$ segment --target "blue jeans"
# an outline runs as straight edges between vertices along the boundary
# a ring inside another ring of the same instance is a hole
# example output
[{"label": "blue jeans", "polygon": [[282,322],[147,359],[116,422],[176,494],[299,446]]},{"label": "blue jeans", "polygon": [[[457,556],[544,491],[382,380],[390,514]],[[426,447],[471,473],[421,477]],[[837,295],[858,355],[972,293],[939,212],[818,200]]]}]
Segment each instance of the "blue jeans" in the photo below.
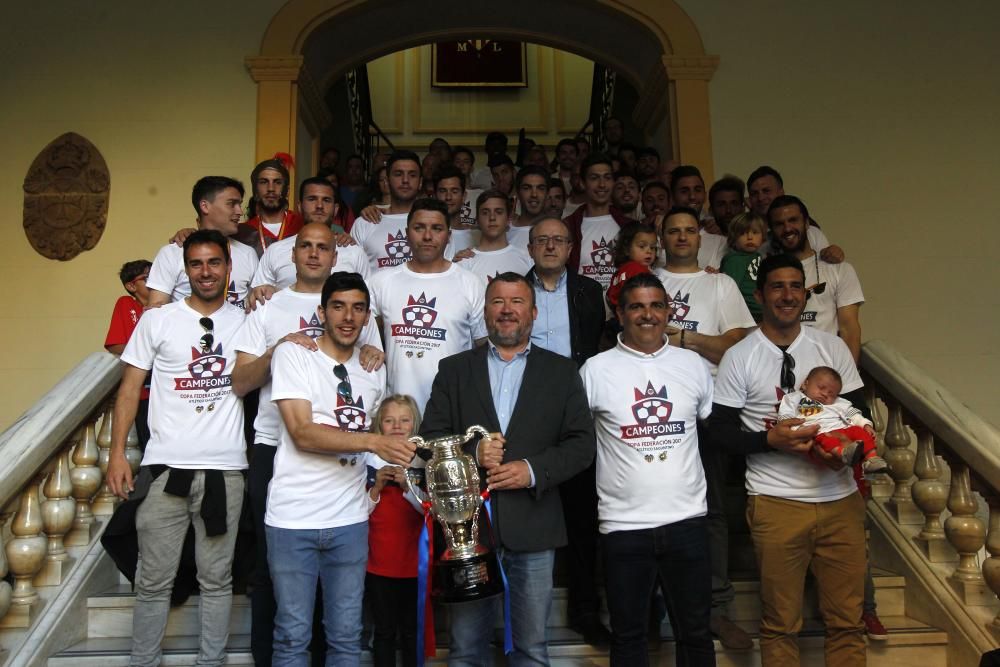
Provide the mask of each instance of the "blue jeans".
[{"label": "blue jeans", "polygon": [[[526,665],[548,665],[547,640],[547,625],[552,597],[552,574],[555,551],[517,552],[502,549],[497,552],[509,582],[512,633],[514,650],[508,658],[508,665],[515,667]],[[502,595],[482,600],[449,605],[451,627],[448,667],[484,667],[490,663],[492,632],[497,615],[502,614],[503,602]]]},{"label": "blue jeans", "polygon": [[288,529],[266,526],[268,560],[277,606],[274,635],[272,666],[277,667],[305,667],[309,666],[308,651],[312,630],[317,581],[322,584],[324,612],[323,621],[327,643],[326,667],[337,667],[360,664],[361,651],[362,605],[368,549],[368,525],[366,521],[348,526],[325,529]]},{"label": "blue jeans", "polygon": [[648,663],[646,632],[649,615],[649,600],[658,576],[663,585],[668,614],[676,637],[676,665],[714,667],[716,663],[709,623],[712,594],[711,564],[708,555],[707,517],[696,517],[655,528],[613,532],[603,535],[606,588],[612,635],[610,662],[612,667],[645,667]]}]

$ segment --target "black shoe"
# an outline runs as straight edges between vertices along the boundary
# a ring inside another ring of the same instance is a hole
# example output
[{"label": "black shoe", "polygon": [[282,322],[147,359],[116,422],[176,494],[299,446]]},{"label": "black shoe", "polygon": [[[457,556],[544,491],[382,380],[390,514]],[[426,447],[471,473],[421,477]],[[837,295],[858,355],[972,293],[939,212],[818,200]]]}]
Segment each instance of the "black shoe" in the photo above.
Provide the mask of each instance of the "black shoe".
[{"label": "black shoe", "polygon": [[599,620],[595,618],[569,624],[570,629],[581,635],[586,643],[596,647],[606,647],[610,645],[611,633]]}]

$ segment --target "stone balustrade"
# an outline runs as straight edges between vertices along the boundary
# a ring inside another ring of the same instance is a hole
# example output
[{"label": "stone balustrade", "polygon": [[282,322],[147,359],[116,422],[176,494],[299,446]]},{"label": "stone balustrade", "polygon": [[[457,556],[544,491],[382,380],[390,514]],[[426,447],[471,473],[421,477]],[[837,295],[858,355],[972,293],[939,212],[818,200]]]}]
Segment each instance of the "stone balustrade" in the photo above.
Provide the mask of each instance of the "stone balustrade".
[{"label": "stone balustrade", "polygon": [[[927,562],[946,564],[946,581],[969,608],[995,606],[1000,593],[1000,431],[971,412],[950,393],[887,344],[877,340],[864,345],[861,364],[870,408],[888,410],[882,442],[894,489],[886,504],[899,526],[922,526],[913,538]],[[1000,613],[986,628],[1000,640]],[[988,522],[981,517],[980,496],[989,508]],[[984,545],[989,555],[982,563],[978,562]],[[946,509],[949,515],[941,522]]]}]

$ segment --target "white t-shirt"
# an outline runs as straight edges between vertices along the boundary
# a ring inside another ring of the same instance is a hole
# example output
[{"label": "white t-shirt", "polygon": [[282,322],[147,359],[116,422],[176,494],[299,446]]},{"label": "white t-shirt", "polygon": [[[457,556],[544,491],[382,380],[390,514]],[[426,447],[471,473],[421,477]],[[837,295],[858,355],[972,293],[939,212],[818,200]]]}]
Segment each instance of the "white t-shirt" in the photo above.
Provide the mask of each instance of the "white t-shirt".
[{"label": "white t-shirt", "polygon": [[712,379],[706,362],[696,353],[666,345],[651,355],[629,349],[620,340],[617,346],[588,360],[580,371],[594,417],[597,443],[596,466],[600,532],[648,529],[706,514],[706,484],[698,447],[697,420],[709,417],[712,405]]},{"label": "white t-shirt", "polygon": [[460,223],[465,226],[476,226],[477,219],[476,208],[476,203],[483,190],[479,189],[467,189],[465,195],[463,205],[458,214]]},{"label": "white t-shirt", "polygon": [[846,399],[839,397],[833,403],[828,405],[822,404],[810,398],[802,391],[795,391],[784,396],[781,402],[778,413],[781,420],[796,418],[805,420],[799,428],[819,425],[819,433],[825,433],[853,426],[863,427],[873,425],[866,417]]},{"label": "white t-shirt", "polygon": [[[779,403],[785,395],[780,386],[780,372],[783,356],[780,348],[775,345],[758,329],[728,350],[720,362],[715,388],[715,402],[721,405],[740,409],[743,431],[758,432],[772,428],[777,419]],[[746,486],[748,493],[779,497],[804,502],[826,502],[841,499],[858,490],[849,467],[835,472],[798,454],[773,451],[747,455]],[[841,339],[816,329],[802,327],[799,335],[787,350],[795,362],[794,374],[797,388],[815,366],[828,366],[838,371],[843,379],[842,393],[862,388],[863,384],[847,346]]]},{"label": "white t-shirt", "polygon": [[726,237],[721,235],[709,233],[702,229],[700,231],[700,242],[698,256],[698,262],[700,267],[710,267],[719,268],[723,258],[728,251],[728,246]]},{"label": "white t-shirt", "polygon": [[[250,286],[255,288],[262,285],[270,285],[280,290],[290,286],[296,282],[296,270],[292,257],[297,234],[270,244],[262,255]],[[357,245],[351,245],[336,248],[336,261],[330,273],[342,271],[359,273],[367,284],[371,273],[368,259],[363,250]]]},{"label": "white t-shirt", "polygon": [[406,265],[375,273],[371,285],[373,311],[382,319],[386,351],[386,364],[389,370],[388,385],[390,392],[412,395],[423,412],[440,359],[473,348],[475,339],[487,337],[484,318],[485,281],[457,264],[452,264],[442,273],[416,273]]},{"label": "white t-shirt", "polygon": [[529,244],[530,231],[534,225],[520,226],[512,226],[508,230],[506,236],[509,245],[527,252]]},{"label": "white t-shirt", "polygon": [[477,228],[452,228],[449,242],[445,254],[445,258],[451,260],[455,254],[462,250],[475,247],[479,243],[480,237],[480,230]]},{"label": "white t-shirt", "polygon": [[[300,332],[314,339],[319,338],[325,332],[317,314],[317,309],[321,297],[321,293],[299,293],[288,287],[277,292],[270,299],[250,313],[235,340],[235,350],[259,357],[286,335],[293,332]],[[279,436],[280,418],[277,408],[271,401],[271,381],[261,386],[258,412],[254,422],[255,443],[277,446]],[[358,346],[370,344],[382,351],[382,342],[373,315],[358,338]]]},{"label": "white t-shirt", "polygon": [[[381,467],[374,457],[360,449],[357,453],[321,454],[303,451],[296,446],[282,421],[281,438],[274,459],[274,475],[269,485],[265,518],[266,525],[289,529],[320,529],[351,525],[367,520],[371,503],[366,492],[367,466]],[[333,428],[360,433],[370,430],[371,419],[385,395],[385,369],[369,373],[360,366],[357,349],[345,364],[352,392],[353,404],[338,394],[339,380],[333,371],[339,362],[320,351],[310,351],[295,344],[285,343],[276,348],[272,358],[272,400],[299,399],[311,402],[312,422]]]},{"label": "white t-shirt", "polygon": [[802,262],[805,273],[805,282],[807,287],[812,287],[825,282],[826,286],[822,294],[811,293],[800,319],[803,325],[817,328],[828,333],[836,335],[838,331],[837,309],[852,304],[863,304],[864,298],[859,280],[853,266],[846,262],[832,265],[819,259],[817,253]]},{"label": "white t-shirt", "polygon": [[150,438],[141,465],[162,464],[177,468],[231,470],[247,468],[243,430],[243,402],[232,392],[231,375],[236,355],[233,341],[244,320],[243,310],[228,304],[211,314],[213,343],[209,351],[203,351],[200,342],[206,331],[199,322],[204,317],[182,299],[145,312],[121,356],[123,362],[144,370],[152,370],[149,409]]},{"label": "white t-shirt", "polygon": [[[809,224],[806,231],[808,241],[811,249],[818,253],[827,247],[831,245],[827,238],[820,228],[813,225]],[[770,235],[766,235],[763,243],[757,251],[762,257],[766,257],[772,254],[772,245]]]},{"label": "white t-shirt", "polygon": [[[175,302],[191,295],[191,289],[188,277],[184,269],[183,248],[170,243],[161,248],[154,259],[147,282],[147,287],[171,295],[171,300]],[[242,308],[249,292],[252,279],[258,265],[258,256],[253,248],[238,241],[230,239],[229,244],[232,266],[227,292],[227,301]]]},{"label": "white t-shirt", "polygon": [[535,264],[526,251],[508,245],[502,249],[493,251],[482,251],[474,249],[474,257],[461,261],[459,266],[475,274],[487,282],[491,280],[499,274],[506,272],[513,272],[524,276],[530,269]]},{"label": "white t-shirt", "polygon": [[352,226],[350,234],[365,253],[369,260],[371,272],[375,273],[382,269],[400,265],[410,260],[412,255],[406,233],[407,214],[383,214],[379,223],[371,223],[359,216]]},{"label": "white t-shirt", "polygon": [[[736,284],[729,276],[721,273],[714,274],[701,271],[693,273],[677,273],[655,268],[654,273],[662,282],[672,303],[671,326],[708,335],[719,335],[735,328],[748,328],[756,325]],[[714,376],[717,369],[716,365],[708,362]]]},{"label": "white t-shirt", "polygon": [[579,273],[595,280],[601,284],[603,291],[607,290],[616,271],[616,267],[614,263],[614,246],[620,227],[611,215],[593,217],[583,217],[581,227],[581,244],[579,268]]}]

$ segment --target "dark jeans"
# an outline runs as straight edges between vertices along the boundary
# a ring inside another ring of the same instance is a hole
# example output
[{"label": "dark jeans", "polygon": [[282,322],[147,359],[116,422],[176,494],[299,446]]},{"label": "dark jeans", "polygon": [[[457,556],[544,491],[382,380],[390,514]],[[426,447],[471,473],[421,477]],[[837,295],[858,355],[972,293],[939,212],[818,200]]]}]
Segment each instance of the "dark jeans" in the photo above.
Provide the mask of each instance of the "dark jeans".
[{"label": "dark jeans", "polygon": [[707,521],[705,517],[697,517],[650,529],[611,532],[602,536],[606,579],[606,590],[612,630],[611,667],[643,667],[648,665],[646,637],[651,592],[659,576],[676,642],[676,665],[681,666],[712,666],[716,664],[713,643],[709,628],[711,601],[711,567],[708,557],[708,540]]},{"label": "dark jeans", "polygon": [[728,616],[728,609],[735,597],[735,592],[728,573],[729,561],[729,531],[725,505],[728,458],[723,449],[712,442],[710,433],[699,424],[698,431],[701,458],[706,478],[707,523],[712,579],[712,607],[711,612],[713,616]]},{"label": "dark jeans", "polygon": [[373,640],[374,666],[379,667],[394,667],[396,662],[397,633],[400,639],[404,667],[416,666],[417,600],[417,578],[391,578],[368,573],[366,577],[366,585],[371,607],[374,627]]},{"label": "dark jeans", "polygon": [[567,569],[568,619],[570,624],[584,624],[599,621],[600,605],[597,588],[596,573],[598,545],[598,524],[595,464],[591,463],[589,467],[559,486],[568,541],[565,551]]},{"label": "dark jeans", "polygon": [[[248,491],[253,518],[256,544],[255,562],[252,580],[251,609],[251,651],[256,667],[268,667],[272,664],[273,648],[274,621],[277,605],[267,559],[267,545],[264,521],[268,486],[272,478],[276,447],[257,443],[250,450],[248,480]],[[323,605],[318,587],[314,617],[311,650],[311,664],[315,667],[322,667],[325,663],[326,645],[322,621]]]}]

